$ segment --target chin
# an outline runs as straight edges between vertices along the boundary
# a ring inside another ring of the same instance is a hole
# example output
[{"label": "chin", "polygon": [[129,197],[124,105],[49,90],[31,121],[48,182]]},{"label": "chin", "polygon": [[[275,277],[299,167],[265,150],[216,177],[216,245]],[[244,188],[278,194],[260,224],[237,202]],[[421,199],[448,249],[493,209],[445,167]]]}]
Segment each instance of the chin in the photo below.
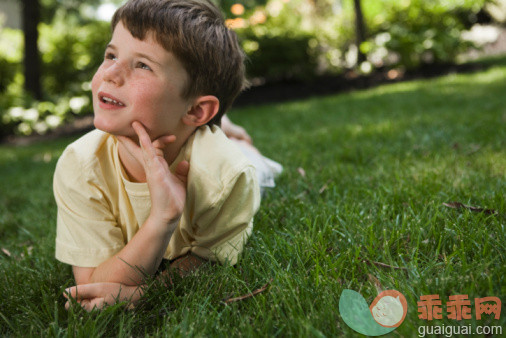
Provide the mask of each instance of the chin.
[{"label": "chin", "polygon": [[131,126],[124,126],[116,124],[115,121],[109,121],[100,117],[100,116],[95,115],[94,120],[94,124],[95,128],[100,130],[111,134],[117,136],[127,136],[132,137],[135,133]]}]

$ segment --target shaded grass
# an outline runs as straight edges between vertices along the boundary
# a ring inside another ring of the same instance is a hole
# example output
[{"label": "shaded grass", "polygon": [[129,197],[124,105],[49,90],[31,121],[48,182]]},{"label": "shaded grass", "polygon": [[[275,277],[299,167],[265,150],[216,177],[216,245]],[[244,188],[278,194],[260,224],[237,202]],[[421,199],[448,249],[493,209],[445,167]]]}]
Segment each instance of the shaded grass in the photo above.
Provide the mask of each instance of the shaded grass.
[{"label": "shaded grass", "polygon": [[[71,139],[46,142],[23,148],[0,146],[0,246],[11,251],[11,258],[0,252],[0,334],[19,335],[125,336],[152,335],[189,336],[253,335],[270,336],[315,336],[358,335],[341,320],[338,303],[340,294],[345,287],[360,292],[370,304],[378,293],[370,276],[377,278],[384,289],[397,289],[406,296],[409,308],[405,322],[389,336],[415,336],[419,325],[502,325],[506,330],[504,313],[498,321],[485,316],[483,320],[454,321],[446,319],[429,323],[418,318],[417,305],[420,295],[439,294],[444,304],[450,295],[467,294],[474,304],[474,297],[499,296],[505,302],[506,288],[506,204],[506,110],[503,97],[506,90],[506,66],[502,62],[484,72],[382,86],[374,89],[289,103],[246,108],[231,113],[231,118],[246,127],[263,153],[283,163],[286,171],[277,179],[277,187],[267,193],[255,221],[255,231],[237,267],[210,266],[177,283],[170,291],[154,280],[141,306],[132,312],[115,305],[103,312],[88,314],[78,310],[64,311],[62,290],[72,284],[70,268],[53,260],[56,208],[52,195],[52,174],[57,158]],[[455,201],[498,210],[497,216],[445,208],[442,202]],[[245,294],[262,286],[272,278],[269,289],[253,298],[228,305],[223,304],[224,299]],[[402,267],[407,270],[394,270],[366,264],[364,260]],[[306,174],[302,176],[297,168],[303,168]]]}]

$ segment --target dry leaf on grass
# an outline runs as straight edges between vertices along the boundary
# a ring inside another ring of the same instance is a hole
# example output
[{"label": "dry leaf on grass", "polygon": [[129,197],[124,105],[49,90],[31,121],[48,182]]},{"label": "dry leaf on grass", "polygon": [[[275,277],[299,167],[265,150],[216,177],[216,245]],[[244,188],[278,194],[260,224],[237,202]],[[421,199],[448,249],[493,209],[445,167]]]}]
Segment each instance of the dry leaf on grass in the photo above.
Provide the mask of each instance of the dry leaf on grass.
[{"label": "dry leaf on grass", "polygon": [[331,180],[328,180],[319,190],[319,194],[321,194],[328,189],[328,184],[331,183]]},{"label": "dry leaf on grass", "polygon": [[445,203],[442,203],[444,206],[455,209],[466,209],[475,212],[482,212],[486,214],[497,214],[497,211],[492,209],[487,209],[480,207],[466,205],[462,203],[458,202],[449,202]]},{"label": "dry leaf on grass", "polygon": [[327,186],[329,185],[325,184],[319,189],[319,193],[321,194],[329,187]]},{"label": "dry leaf on grass", "polygon": [[4,248],[1,248],[1,250],[6,256],[11,257],[11,255],[10,251]]},{"label": "dry leaf on grass", "polygon": [[238,297],[226,299],[224,302],[227,305],[234,302],[241,301],[246,299],[251,298],[260,293],[266,290],[272,281],[272,279],[270,279],[267,283],[258,289],[252,292]]},{"label": "dry leaf on grass", "polygon": [[306,173],[304,169],[302,167],[298,167],[297,170],[300,175],[305,178],[306,177]]}]

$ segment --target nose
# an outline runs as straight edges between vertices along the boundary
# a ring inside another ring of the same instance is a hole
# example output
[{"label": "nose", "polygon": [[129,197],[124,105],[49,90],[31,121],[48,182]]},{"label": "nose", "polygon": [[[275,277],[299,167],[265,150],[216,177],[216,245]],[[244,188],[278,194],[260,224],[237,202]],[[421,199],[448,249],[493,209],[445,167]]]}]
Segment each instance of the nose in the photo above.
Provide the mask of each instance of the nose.
[{"label": "nose", "polygon": [[103,77],[104,81],[113,83],[118,86],[124,85],[127,69],[121,62],[117,61],[107,67],[104,71],[104,75]]}]

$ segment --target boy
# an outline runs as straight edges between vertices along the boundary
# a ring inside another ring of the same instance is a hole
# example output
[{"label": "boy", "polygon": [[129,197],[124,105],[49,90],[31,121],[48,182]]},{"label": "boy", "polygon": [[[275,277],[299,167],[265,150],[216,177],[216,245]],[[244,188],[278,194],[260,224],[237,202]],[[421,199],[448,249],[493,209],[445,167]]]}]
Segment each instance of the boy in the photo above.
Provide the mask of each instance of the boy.
[{"label": "boy", "polygon": [[74,297],[87,310],[120,300],[136,300],[142,295],[139,287],[143,282],[141,271],[154,275],[164,257],[185,270],[192,270],[207,260],[235,264],[245,242],[252,229],[252,219],[259,206],[260,196],[254,168],[218,127],[222,116],[245,84],[243,56],[234,33],[228,30],[218,9],[206,0],[130,0],[115,13],[111,23],[113,34],[105,52],[105,58],[92,80],[92,88],[95,130],[68,146],[58,162],[54,178],[54,192],[58,207],[56,259],[72,265],[77,286],[67,290],[66,297]]}]

